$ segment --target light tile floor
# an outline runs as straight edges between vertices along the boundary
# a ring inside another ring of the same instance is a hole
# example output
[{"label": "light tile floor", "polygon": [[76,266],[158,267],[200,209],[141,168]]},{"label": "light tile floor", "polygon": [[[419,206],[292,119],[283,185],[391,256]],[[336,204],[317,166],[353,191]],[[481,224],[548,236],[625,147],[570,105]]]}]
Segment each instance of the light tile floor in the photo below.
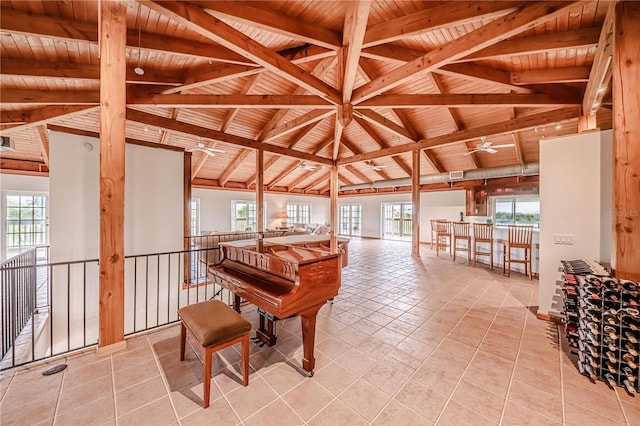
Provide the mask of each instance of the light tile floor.
[{"label": "light tile floor", "polygon": [[[510,279],[484,265],[473,268],[460,259],[455,263],[442,252],[439,258],[425,245],[421,259],[411,258],[409,243],[354,239],[350,245],[350,264],[344,271],[340,295],[320,311],[317,327],[315,376],[309,378],[300,374],[301,344],[299,319],[289,319],[278,323],[278,344],[271,348],[252,346],[250,385],[240,386],[238,349],[229,348],[215,355],[211,407],[202,410],[202,356],[188,348],[186,361],[179,362],[179,328],[174,326],[129,340],[127,351],[99,359],[93,351],[67,358],[68,368],[62,373],[47,377],[40,375],[46,364],[1,373],[1,424],[83,425],[94,424],[127,425],[221,424],[238,425],[418,425],[551,424],[584,425],[640,425],[640,403],[621,389],[611,390],[603,383],[594,384],[578,373],[559,340],[557,326],[535,319],[538,282],[514,273]],[[257,317],[254,310],[247,306],[242,313],[256,325]]]}]

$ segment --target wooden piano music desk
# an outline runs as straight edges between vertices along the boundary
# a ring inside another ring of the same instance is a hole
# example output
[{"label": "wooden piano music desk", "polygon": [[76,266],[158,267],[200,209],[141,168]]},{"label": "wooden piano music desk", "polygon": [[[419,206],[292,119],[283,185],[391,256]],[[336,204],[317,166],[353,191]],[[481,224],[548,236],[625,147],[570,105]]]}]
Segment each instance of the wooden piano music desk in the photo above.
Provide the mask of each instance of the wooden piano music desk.
[{"label": "wooden piano music desk", "polygon": [[[326,302],[336,296],[341,284],[341,256],[315,247],[305,247],[301,245],[287,245],[265,240],[245,240],[225,243],[221,243],[222,257],[221,262],[209,268],[208,273],[213,282],[233,292],[235,297],[235,308],[239,311],[240,298],[244,299],[276,318],[301,317],[303,346],[302,368],[312,376],[315,364],[314,349],[316,318],[318,311]],[[277,339],[273,333],[273,319],[261,312],[259,329],[256,333],[256,337],[271,347]]]}]

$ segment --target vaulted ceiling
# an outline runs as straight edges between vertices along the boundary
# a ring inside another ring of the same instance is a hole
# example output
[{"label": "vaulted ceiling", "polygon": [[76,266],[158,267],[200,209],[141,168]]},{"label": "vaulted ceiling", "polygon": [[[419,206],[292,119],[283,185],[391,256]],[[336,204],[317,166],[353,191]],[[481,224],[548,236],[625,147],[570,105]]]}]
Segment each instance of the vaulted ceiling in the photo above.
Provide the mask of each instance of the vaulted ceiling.
[{"label": "vaulted ceiling", "polygon": [[[255,150],[264,148],[265,183],[268,189],[311,194],[328,194],[330,169],[321,166],[338,164],[340,185],[350,185],[411,176],[411,151],[421,150],[421,175],[538,162],[539,139],[577,132],[579,116],[595,115],[599,128],[611,127],[609,99],[610,15],[611,1],[526,1],[203,1],[175,2],[142,0],[127,2],[127,138],[190,149],[200,142],[220,150],[214,157],[196,150],[192,157],[193,185],[200,186],[252,189],[255,184]],[[88,1],[0,1],[0,69],[1,134],[15,139],[16,150],[1,153],[2,172],[46,173],[48,169],[48,128],[90,134],[99,132],[99,89],[98,2]],[[494,145],[509,145],[494,152],[473,152],[483,137]]]}]

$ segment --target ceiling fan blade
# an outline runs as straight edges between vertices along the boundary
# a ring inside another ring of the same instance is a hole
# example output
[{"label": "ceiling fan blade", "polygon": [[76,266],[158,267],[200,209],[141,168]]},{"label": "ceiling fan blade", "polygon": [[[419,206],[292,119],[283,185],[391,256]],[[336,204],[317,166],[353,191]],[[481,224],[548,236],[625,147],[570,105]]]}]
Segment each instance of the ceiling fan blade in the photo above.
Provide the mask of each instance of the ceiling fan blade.
[{"label": "ceiling fan blade", "polygon": [[205,153],[206,155],[211,156],[215,156],[215,153],[207,149],[202,149],[204,150],[199,150]]},{"label": "ceiling fan blade", "polygon": [[512,143],[513,144],[508,144],[494,145],[490,148],[498,148],[513,147],[516,145]]},{"label": "ceiling fan blade", "polygon": [[487,152],[493,154],[493,153],[497,153],[498,151],[492,148],[488,148],[483,151]]},{"label": "ceiling fan blade", "polygon": [[484,141],[482,143],[478,144],[478,148],[480,149],[484,149],[488,148],[492,146],[492,142]]},{"label": "ceiling fan blade", "polygon": [[225,151],[221,149],[215,148],[210,147],[212,148],[207,147],[209,148],[205,148],[208,150],[213,152],[224,153],[225,153]]},{"label": "ceiling fan blade", "polygon": [[480,151],[480,149],[475,149],[473,150],[468,152],[462,155],[469,155]]}]

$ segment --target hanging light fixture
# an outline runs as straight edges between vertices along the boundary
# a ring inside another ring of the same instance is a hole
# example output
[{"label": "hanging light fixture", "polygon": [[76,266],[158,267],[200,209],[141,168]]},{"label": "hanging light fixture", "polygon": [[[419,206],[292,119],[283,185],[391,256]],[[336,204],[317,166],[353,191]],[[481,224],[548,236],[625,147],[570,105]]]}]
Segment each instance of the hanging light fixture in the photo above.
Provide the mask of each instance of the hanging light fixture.
[{"label": "hanging light fixture", "polygon": [[139,21],[140,13],[140,5],[138,8],[138,15],[137,19],[138,23],[138,48],[137,61],[137,65],[134,69],[135,74],[139,75],[140,76],[144,75],[144,70],[140,65],[141,43],[141,26]]}]

